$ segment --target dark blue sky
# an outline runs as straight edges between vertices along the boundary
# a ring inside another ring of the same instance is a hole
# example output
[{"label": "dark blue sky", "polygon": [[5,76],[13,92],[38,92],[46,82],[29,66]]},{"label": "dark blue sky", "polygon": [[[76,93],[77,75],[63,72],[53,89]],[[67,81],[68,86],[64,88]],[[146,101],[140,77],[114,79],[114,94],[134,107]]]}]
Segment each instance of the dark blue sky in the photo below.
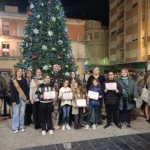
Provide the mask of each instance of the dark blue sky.
[{"label": "dark blue sky", "polygon": [[[101,21],[103,25],[108,25],[109,5],[109,0],[62,0],[62,3],[64,7],[66,16],[69,18],[87,19],[91,19]],[[26,12],[26,8],[28,5],[28,0],[0,0],[0,10],[4,10],[4,5],[12,5],[19,6],[19,11],[22,12]]]}]

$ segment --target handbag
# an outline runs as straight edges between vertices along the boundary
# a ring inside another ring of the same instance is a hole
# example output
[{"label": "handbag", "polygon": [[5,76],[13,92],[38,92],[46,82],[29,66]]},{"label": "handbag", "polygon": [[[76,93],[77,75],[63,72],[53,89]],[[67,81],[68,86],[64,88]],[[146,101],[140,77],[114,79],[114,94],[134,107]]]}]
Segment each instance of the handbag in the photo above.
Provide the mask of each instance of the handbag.
[{"label": "handbag", "polygon": [[149,91],[146,87],[146,85],[145,85],[142,90],[142,95],[141,93],[140,99],[141,99],[147,103],[148,101],[148,95]]}]

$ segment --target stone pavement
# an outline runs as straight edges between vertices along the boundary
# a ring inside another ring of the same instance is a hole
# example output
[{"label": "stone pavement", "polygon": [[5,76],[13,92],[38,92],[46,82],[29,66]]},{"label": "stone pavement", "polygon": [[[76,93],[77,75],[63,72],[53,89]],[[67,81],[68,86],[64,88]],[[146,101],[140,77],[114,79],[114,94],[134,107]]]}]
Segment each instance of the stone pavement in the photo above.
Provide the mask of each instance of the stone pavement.
[{"label": "stone pavement", "polygon": [[[83,130],[81,131],[77,131],[73,129],[71,131],[67,131],[63,132],[60,130],[55,131],[53,136],[48,134],[46,136],[42,136],[40,130],[34,130],[32,126],[26,128],[26,132],[14,134],[11,129],[11,120],[6,120],[5,122],[1,123],[0,124],[0,150],[4,150],[23,149],[21,148],[28,150],[51,150],[55,149],[60,150],[69,149],[74,150],[78,150],[82,149],[83,150],[98,149],[102,150],[109,149],[114,150],[121,149],[125,150],[136,149],[134,150],[150,149],[150,126],[145,120],[143,117],[137,117],[136,119],[131,122],[132,128],[126,128],[124,125],[121,130],[117,128],[113,127],[104,130],[103,127],[106,124],[99,126],[98,126],[96,132],[91,129],[88,131]],[[45,147],[44,148],[45,145],[50,145]],[[64,144],[59,144],[62,143]]]}]

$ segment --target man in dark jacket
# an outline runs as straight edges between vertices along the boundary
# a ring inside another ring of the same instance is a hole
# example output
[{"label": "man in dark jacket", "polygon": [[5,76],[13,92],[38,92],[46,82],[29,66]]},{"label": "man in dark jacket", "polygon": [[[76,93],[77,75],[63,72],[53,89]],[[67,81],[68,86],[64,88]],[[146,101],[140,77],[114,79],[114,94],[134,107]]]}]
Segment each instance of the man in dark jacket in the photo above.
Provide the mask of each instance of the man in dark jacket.
[{"label": "man in dark jacket", "polygon": [[114,74],[113,72],[109,72],[108,75],[108,80],[104,83],[103,87],[104,85],[104,100],[106,109],[107,117],[107,123],[105,127],[104,127],[105,129],[109,127],[111,127],[111,126],[112,114],[113,116],[113,120],[116,127],[121,128],[121,126],[119,126],[119,123],[117,113],[120,97],[122,93],[122,88],[120,84],[115,80],[114,79]]}]

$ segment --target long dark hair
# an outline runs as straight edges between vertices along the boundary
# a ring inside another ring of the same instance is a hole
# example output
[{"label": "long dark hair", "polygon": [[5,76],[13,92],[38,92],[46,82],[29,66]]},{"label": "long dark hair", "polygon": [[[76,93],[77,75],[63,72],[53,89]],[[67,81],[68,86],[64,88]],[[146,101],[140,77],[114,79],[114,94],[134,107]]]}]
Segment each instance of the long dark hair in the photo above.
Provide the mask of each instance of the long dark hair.
[{"label": "long dark hair", "polygon": [[28,71],[29,72],[31,72],[32,76],[31,75],[31,80],[33,75],[31,70],[27,70],[25,73],[25,78],[27,78]]},{"label": "long dark hair", "polygon": [[145,73],[144,78],[144,84],[146,84],[148,77],[149,79],[150,74],[150,70],[149,70]]},{"label": "long dark hair", "polygon": [[95,77],[92,81],[92,88],[94,86],[93,83],[95,80],[97,82],[99,87],[101,87],[101,85],[98,79],[96,78]]},{"label": "long dark hair", "polygon": [[[23,69],[21,68],[17,68],[15,71],[15,75],[14,73],[13,79],[17,79],[17,74],[18,70],[22,70],[23,73]],[[22,78],[23,80],[23,75],[21,76]]]},{"label": "long dark hair", "polygon": [[[75,74],[75,78],[74,79],[77,83],[79,85],[80,85],[80,81],[77,76],[76,72],[72,71],[71,74],[73,72]],[[72,77],[70,77],[69,81],[70,83],[70,85],[73,79]]]}]

